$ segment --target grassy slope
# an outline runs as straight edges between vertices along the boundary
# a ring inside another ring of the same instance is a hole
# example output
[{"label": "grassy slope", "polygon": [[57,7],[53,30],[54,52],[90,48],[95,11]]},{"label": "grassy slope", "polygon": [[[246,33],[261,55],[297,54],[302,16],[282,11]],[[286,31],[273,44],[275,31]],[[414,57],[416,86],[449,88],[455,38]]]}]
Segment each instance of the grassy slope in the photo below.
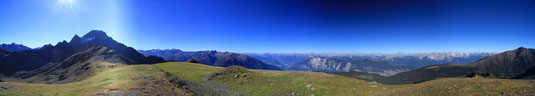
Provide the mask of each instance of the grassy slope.
[{"label": "grassy slope", "polygon": [[159,69],[153,66],[149,65],[132,65],[128,66],[120,66],[116,68],[110,69],[104,71],[99,73],[95,76],[79,82],[68,83],[64,84],[33,84],[29,83],[7,82],[0,82],[0,85],[5,86],[9,86],[9,89],[0,89],[1,93],[0,95],[6,95],[10,96],[14,95],[31,96],[39,95],[50,96],[56,95],[65,96],[78,96],[82,95],[86,96],[91,95],[96,95],[96,93],[102,92],[111,89],[121,89],[126,88],[139,87],[139,82],[131,80],[134,78],[148,76],[154,76],[156,77],[165,75],[165,73],[160,71]]},{"label": "grassy slope", "polygon": [[501,79],[477,78],[443,78],[439,79],[430,81],[417,84],[401,85],[396,85],[400,87],[400,89],[386,93],[388,95],[414,95],[435,96],[439,95],[458,96],[490,96],[499,95],[522,96],[535,96],[535,80],[523,80]]},{"label": "grassy slope", "polygon": [[[361,80],[340,76],[323,73],[313,72],[302,72],[280,71],[256,70],[249,70],[252,71],[251,80],[245,80],[242,78],[233,78],[233,75],[227,78],[220,79],[215,83],[222,83],[230,87],[231,90],[250,96],[256,96],[273,95],[277,96],[284,95],[288,95],[292,93],[308,96],[312,94],[321,96],[326,95],[346,95],[350,94],[367,95],[372,95],[370,94],[392,91],[390,86],[385,86],[380,84],[372,83]],[[215,67],[198,64],[174,62],[172,63],[166,63],[156,64],[159,68],[188,80],[192,80],[197,82],[208,83],[201,79],[212,73],[222,69],[221,67]],[[240,85],[240,81],[247,81],[247,83]],[[311,85],[308,88],[307,85]]]},{"label": "grassy slope", "polygon": [[[250,81],[242,78],[234,78],[233,74],[229,77],[220,79],[216,81],[208,81],[212,82],[222,83],[230,87],[231,90],[250,96],[281,95],[288,95],[294,92],[299,93],[299,95],[308,96],[311,94],[318,96],[329,95],[499,95],[503,94],[512,95],[524,95],[535,94],[535,81],[531,80],[515,80],[499,79],[477,78],[447,78],[434,80],[417,84],[397,85],[383,85],[352,78],[316,72],[302,72],[280,71],[254,70],[249,70],[253,72]],[[184,78],[185,79],[203,83],[209,83],[206,81],[202,81],[202,78],[212,73],[224,69],[220,67],[215,67],[198,64],[175,62],[167,63],[156,64],[156,66],[166,71]],[[239,84],[239,83],[244,81],[248,82],[242,85]],[[313,86],[308,87],[306,86],[310,84]]]}]

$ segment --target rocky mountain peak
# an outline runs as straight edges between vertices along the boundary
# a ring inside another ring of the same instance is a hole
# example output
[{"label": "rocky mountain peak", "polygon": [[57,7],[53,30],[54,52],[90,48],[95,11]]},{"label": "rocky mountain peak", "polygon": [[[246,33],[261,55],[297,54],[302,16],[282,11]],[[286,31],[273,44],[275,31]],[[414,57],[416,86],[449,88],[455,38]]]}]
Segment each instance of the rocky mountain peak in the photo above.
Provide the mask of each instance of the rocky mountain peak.
[{"label": "rocky mountain peak", "polygon": [[524,47],[520,47],[515,50],[526,50],[528,49]]},{"label": "rocky mountain peak", "polygon": [[72,43],[73,42],[81,42],[81,38],[77,35],[75,35],[71,40],[70,42]]},{"label": "rocky mountain peak", "polygon": [[55,46],[65,46],[69,45],[67,41],[63,40],[62,42],[58,42]]},{"label": "rocky mountain peak", "polygon": [[91,31],[83,36],[84,38],[89,37],[108,37],[106,33],[104,31],[100,30],[91,30]]},{"label": "rocky mountain peak", "polygon": [[526,54],[530,54],[530,50],[528,48],[520,47],[515,50],[513,51],[516,51],[517,55]]}]

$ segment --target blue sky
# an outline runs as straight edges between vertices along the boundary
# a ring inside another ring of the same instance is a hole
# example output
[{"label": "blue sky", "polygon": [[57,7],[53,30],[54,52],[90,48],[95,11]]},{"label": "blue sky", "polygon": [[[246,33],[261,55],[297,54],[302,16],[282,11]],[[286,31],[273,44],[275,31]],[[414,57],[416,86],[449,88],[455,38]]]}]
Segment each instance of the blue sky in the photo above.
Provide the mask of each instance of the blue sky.
[{"label": "blue sky", "polygon": [[116,40],[137,49],[163,49],[176,48],[184,50],[214,50],[238,52],[274,52],[278,53],[295,52],[373,53],[418,52],[498,52],[514,49],[521,46],[535,48],[535,0],[530,0],[0,0],[0,43],[20,43],[32,47],[36,47],[51,43],[54,44],[63,40],[70,40],[74,34],[82,35],[93,29],[103,30]]}]

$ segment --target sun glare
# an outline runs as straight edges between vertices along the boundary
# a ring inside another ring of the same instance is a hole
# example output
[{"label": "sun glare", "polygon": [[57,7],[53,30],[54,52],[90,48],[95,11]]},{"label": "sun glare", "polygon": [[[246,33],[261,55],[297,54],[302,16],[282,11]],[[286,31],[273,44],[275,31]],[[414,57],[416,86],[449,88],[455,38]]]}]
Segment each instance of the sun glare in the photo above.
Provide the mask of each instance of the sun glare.
[{"label": "sun glare", "polygon": [[62,6],[69,7],[71,9],[73,9],[73,6],[75,2],[75,0],[57,0],[58,3],[64,5]]}]

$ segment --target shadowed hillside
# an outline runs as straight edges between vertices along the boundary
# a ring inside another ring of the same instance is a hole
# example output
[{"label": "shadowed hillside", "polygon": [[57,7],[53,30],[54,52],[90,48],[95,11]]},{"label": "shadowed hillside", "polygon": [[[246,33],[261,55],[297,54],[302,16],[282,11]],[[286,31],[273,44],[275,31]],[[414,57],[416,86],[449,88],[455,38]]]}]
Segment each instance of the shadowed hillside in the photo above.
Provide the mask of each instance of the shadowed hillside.
[{"label": "shadowed hillside", "polygon": [[522,74],[519,75],[513,78],[517,79],[535,79],[535,67],[533,67],[529,69]]}]

